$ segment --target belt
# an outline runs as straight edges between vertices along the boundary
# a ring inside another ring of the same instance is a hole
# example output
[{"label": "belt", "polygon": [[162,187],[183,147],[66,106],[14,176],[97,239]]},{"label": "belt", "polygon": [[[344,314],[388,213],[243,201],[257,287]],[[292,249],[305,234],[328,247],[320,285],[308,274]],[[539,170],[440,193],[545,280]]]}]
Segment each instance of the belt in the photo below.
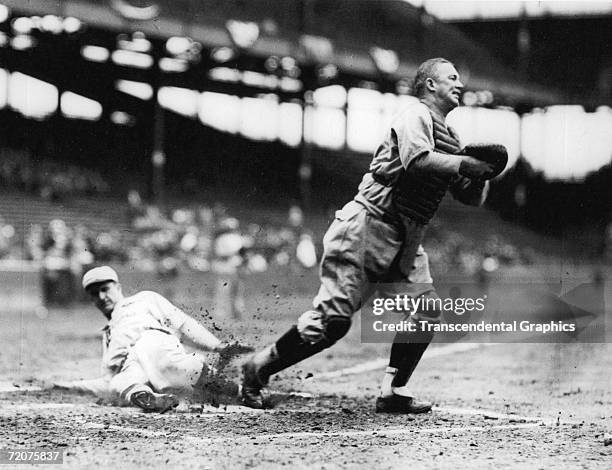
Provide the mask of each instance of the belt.
[{"label": "belt", "polygon": [[150,328],[146,328],[146,330],[150,330],[159,331],[169,335],[171,335],[173,334],[168,331],[160,328],[148,327]]}]

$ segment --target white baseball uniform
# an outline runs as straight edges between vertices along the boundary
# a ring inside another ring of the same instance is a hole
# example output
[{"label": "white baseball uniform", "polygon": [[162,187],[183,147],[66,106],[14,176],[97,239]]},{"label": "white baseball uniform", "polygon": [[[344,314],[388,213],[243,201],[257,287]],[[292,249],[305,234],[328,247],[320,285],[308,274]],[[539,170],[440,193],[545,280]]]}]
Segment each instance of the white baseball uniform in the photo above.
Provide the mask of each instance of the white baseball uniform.
[{"label": "white baseball uniform", "polygon": [[159,392],[169,389],[189,391],[196,383],[205,368],[204,359],[199,353],[187,353],[180,340],[184,336],[203,349],[213,349],[221,343],[213,334],[162,296],[152,291],[143,291],[119,301],[112,312],[111,319],[104,330],[102,368],[103,377],[97,379],[72,382],[68,388],[91,392],[103,396],[118,394],[128,402],[133,392],[150,389]]}]

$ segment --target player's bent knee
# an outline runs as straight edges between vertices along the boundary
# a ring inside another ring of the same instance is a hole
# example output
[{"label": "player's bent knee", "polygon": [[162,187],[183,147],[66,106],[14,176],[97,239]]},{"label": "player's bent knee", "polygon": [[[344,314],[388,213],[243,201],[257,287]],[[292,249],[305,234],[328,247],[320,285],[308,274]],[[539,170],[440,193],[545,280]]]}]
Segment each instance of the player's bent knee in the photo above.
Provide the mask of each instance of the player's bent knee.
[{"label": "player's bent knee", "polygon": [[325,325],[325,315],[316,310],[308,310],[301,315],[298,319],[296,327],[302,341],[312,344],[317,343],[324,339],[326,326]]},{"label": "player's bent knee", "polygon": [[330,343],[330,346],[346,335],[350,328],[351,324],[351,319],[347,317],[335,316],[328,318],[326,326],[326,337]]},{"label": "player's bent knee", "polygon": [[351,321],[349,317],[337,316],[331,316],[327,317],[321,312],[314,310],[304,312],[298,319],[296,327],[300,340],[308,344],[316,345],[322,349],[329,347],[346,335],[351,325]]},{"label": "player's bent knee", "polygon": [[351,318],[335,316],[334,317],[330,317],[326,320],[322,337],[319,341],[310,344],[318,351],[331,347],[339,340],[346,335],[350,328],[351,324]]},{"label": "player's bent knee", "polygon": [[434,311],[430,311],[418,312],[416,316],[419,321],[423,321],[432,324],[436,324],[440,323],[442,313],[439,309]]},{"label": "player's bent knee", "polygon": [[321,312],[315,310],[311,310],[303,313],[298,319],[296,327],[301,339],[306,342],[311,344],[322,343],[329,343],[320,345],[324,347],[329,347],[346,334],[350,328],[351,322],[350,318],[341,316],[331,316],[327,317]]}]

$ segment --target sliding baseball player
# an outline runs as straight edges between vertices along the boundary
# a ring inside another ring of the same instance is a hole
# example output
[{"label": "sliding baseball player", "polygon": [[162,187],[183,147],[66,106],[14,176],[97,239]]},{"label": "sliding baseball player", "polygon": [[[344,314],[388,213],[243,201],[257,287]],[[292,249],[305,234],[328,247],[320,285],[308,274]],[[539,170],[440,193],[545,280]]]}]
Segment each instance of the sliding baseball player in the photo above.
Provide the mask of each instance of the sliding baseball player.
[{"label": "sliding baseball player", "polygon": [[177,406],[179,402],[177,395],[169,392],[190,391],[194,387],[216,392],[237,394],[237,386],[218,377],[212,369],[206,365],[199,354],[186,352],[182,340],[187,341],[200,350],[220,353],[220,362],[227,363],[232,356],[251,350],[237,343],[224,343],[202,325],[175,306],[161,295],[151,291],[144,291],[125,297],[117,273],[111,267],[103,266],[89,270],[83,277],[82,284],[94,304],[109,321],[104,330],[103,341],[102,378],[55,384],[60,387],[89,392],[102,396],[119,395],[123,400],[147,411],[164,412]]}]

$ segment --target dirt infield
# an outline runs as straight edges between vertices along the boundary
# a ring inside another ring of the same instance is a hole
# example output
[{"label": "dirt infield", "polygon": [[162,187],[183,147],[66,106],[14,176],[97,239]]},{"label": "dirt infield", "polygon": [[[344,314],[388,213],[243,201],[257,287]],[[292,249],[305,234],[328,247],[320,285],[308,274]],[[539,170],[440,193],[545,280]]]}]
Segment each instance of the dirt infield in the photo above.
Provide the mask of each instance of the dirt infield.
[{"label": "dirt infield", "polygon": [[[89,306],[70,309],[3,313],[0,319],[0,449],[51,448],[64,450],[64,468],[328,468],[610,468],[612,446],[603,443],[612,430],[612,344],[498,344],[476,345],[436,344],[431,347],[415,375],[413,385],[419,394],[436,402],[433,413],[416,417],[375,414],[373,408],[388,344],[361,344],[357,321],[348,336],[332,348],[280,374],[271,381],[273,410],[255,411],[231,404],[217,408],[184,402],[176,411],[160,415],[98,402],[95,397],[44,389],[49,380],[94,377],[98,369],[100,350],[98,332],[104,319]],[[228,324],[207,318],[207,306],[187,306],[187,310],[214,327],[221,337],[233,336],[259,347],[286,328],[309,302],[309,296],[272,286],[255,300],[251,291],[252,316],[240,324]],[[238,365],[235,361],[227,373],[237,379]]]},{"label": "dirt infield", "polygon": [[607,345],[537,345],[480,347],[454,355],[425,359],[414,386],[437,403],[432,414],[413,417],[374,414],[372,409],[380,371],[309,383],[286,374],[273,385],[275,389],[288,392],[300,385],[301,390],[312,394],[312,399],[276,394],[274,410],[256,411],[234,406],[216,408],[184,403],[176,412],[160,415],[143,413],[136,409],[96,404],[95,398],[52,391],[13,391],[0,394],[2,425],[0,436],[4,448],[48,447],[65,450],[65,468],[158,468],[162,467],[229,468],[407,468],[609,468],[612,447],[604,445],[605,435],[610,432],[612,416],[609,370],[612,365],[612,348]]}]

